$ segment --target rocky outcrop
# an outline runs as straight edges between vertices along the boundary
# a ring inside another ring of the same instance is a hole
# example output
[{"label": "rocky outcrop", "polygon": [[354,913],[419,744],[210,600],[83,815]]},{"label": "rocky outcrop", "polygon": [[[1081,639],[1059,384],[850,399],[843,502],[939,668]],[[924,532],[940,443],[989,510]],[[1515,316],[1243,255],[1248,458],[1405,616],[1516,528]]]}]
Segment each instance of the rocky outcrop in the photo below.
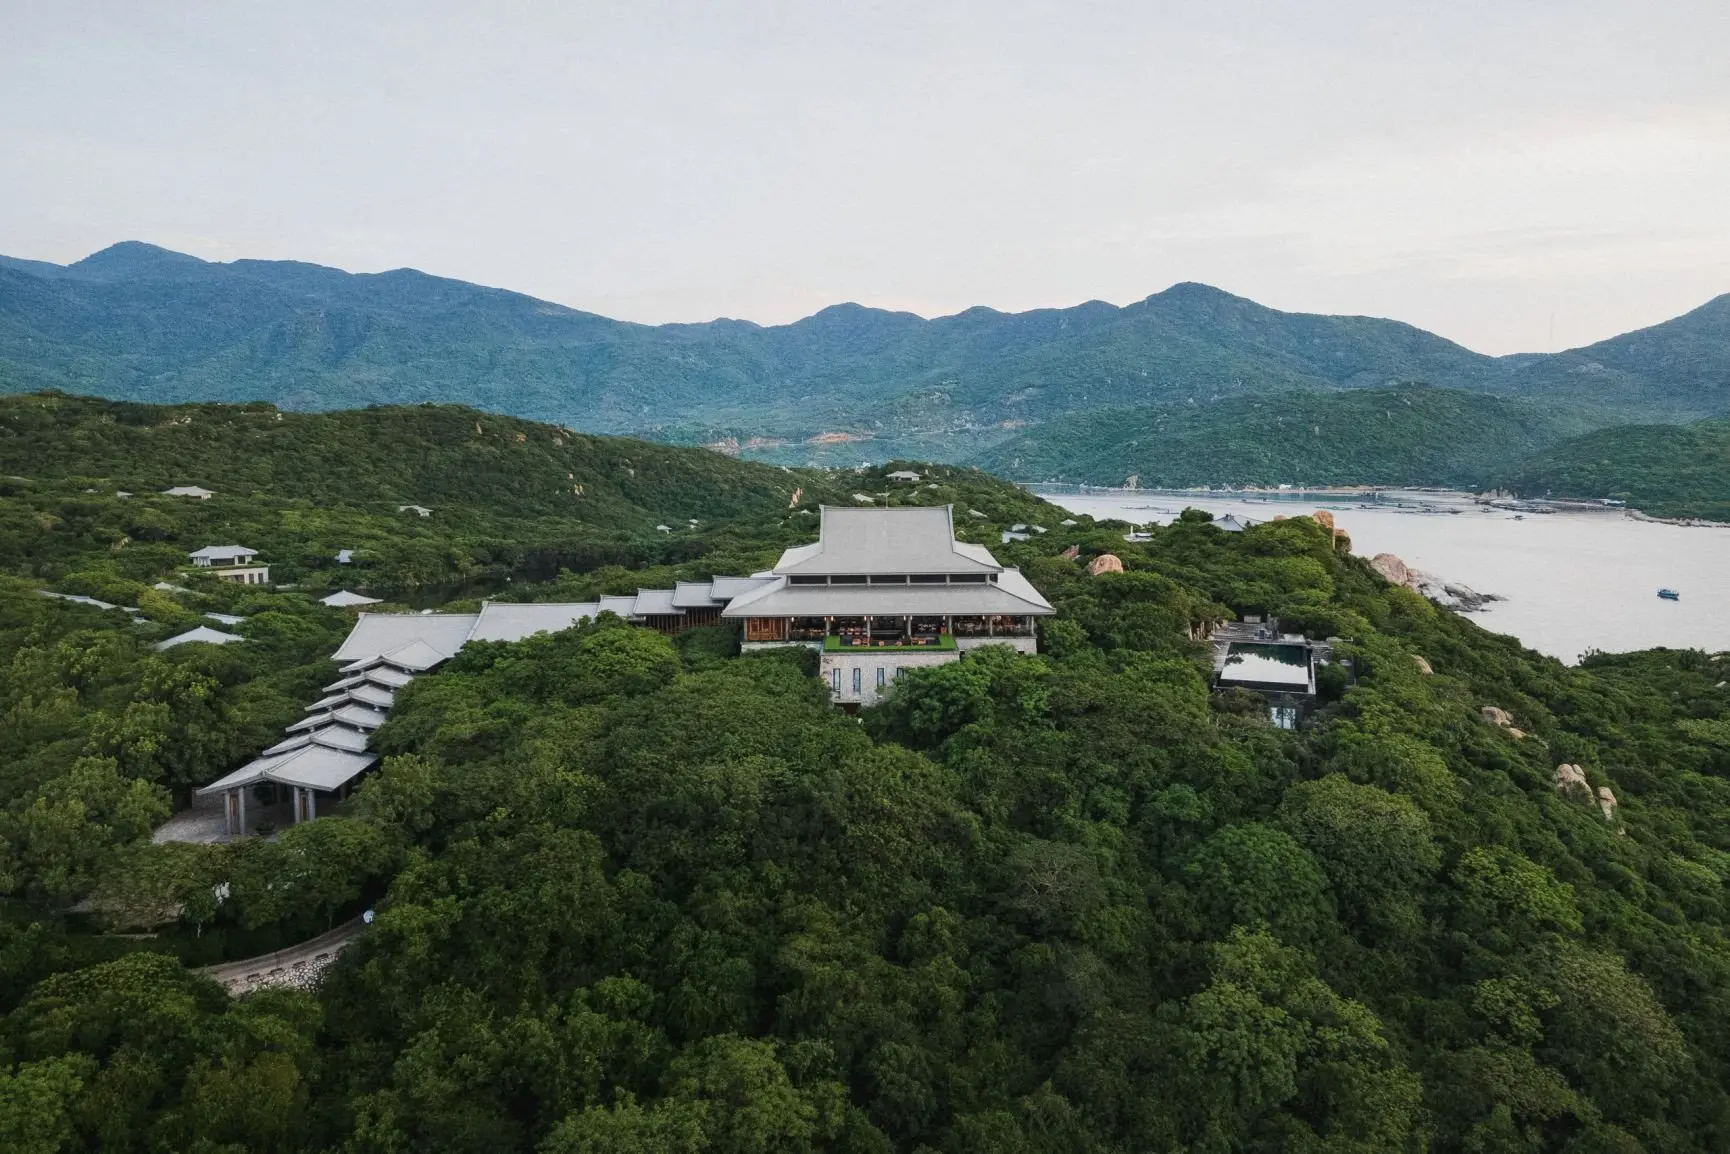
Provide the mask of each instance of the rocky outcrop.
[{"label": "rocky outcrop", "polygon": [[1381,553],[1370,560],[1371,567],[1388,582],[1406,588],[1445,608],[1464,613],[1478,611],[1488,603],[1504,599],[1498,595],[1480,593],[1462,584],[1445,582],[1431,575],[1410,567],[1398,557],[1390,553]]},{"label": "rocky outcrop", "polygon": [[1414,655],[1413,660],[1421,673],[1425,675],[1433,675],[1433,670],[1431,665],[1425,657]]},{"label": "rocky outcrop", "polygon": [[1517,740],[1523,739],[1526,735],[1524,731],[1514,726],[1512,718],[1506,711],[1494,706],[1483,706],[1480,711],[1480,715],[1485,722],[1501,728]]},{"label": "rocky outcrop", "polygon": [[1554,772],[1555,787],[1562,796],[1591,802],[1594,798],[1593,791],[1586,778],[1583,768],[1577,765],[1565,763],[1557,766]]},{"label": "rocky outcrop", "polygon": [[1404,562],[1396,555],[1389,553],[1381,553],[1374,556],[1370,562],[1371,567],[1389,583],[1400,586],[1408,586],[1411,574]]},{"label": "rocky outcrop", "polygon": [[1325,510],[1316,510],[1311,516],[1316,523],[1330,530],[1335,530],[1335,521],[1332,513]]},{"label": "rocky outcrop", "polygon": [[1611,789],[1606,786],[1600,786],[1596,792],[1598,806],[1606,821],[1615,823],[1618,803]]},{"label": "rocky outcrop", "polygon": [[1088,566],[1088,574],[1096,576],[1104,573],[1117,572],[1122,572],[1124,568],[1123,564],[1117,556],[1110,554],[1101,554],[1093,559]]}]

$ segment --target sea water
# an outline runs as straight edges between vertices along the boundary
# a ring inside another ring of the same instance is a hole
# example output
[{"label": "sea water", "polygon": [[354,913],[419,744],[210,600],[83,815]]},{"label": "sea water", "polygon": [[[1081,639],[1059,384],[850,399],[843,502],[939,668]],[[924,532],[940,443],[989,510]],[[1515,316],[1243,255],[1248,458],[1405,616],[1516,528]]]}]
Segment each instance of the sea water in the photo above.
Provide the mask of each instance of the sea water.
[{"label": "sea water", "polygon": [[[1516,637],[1526,646],[1572,663],[1588,650],[1619,651],[1664,647],[1730,650],[1730,528],[1683,526],[1638,520],[1618,509],[1519,513],[1480,505],[1463,493],[1385,491],[1381,493],[1230,494],[1141,492],[1065,493],[1036,490],[1048,500],[1074,512],[1137,523],[1169,523],[1187,506],[1259,521],[1327,509],[1351,538],[1353,551],[1367,558],[1384,551],[1441,580],[1505,598],[1470,616],[1482,627]],[[1679,602],[1657,598],[1660,587],[1679,591]]]}]

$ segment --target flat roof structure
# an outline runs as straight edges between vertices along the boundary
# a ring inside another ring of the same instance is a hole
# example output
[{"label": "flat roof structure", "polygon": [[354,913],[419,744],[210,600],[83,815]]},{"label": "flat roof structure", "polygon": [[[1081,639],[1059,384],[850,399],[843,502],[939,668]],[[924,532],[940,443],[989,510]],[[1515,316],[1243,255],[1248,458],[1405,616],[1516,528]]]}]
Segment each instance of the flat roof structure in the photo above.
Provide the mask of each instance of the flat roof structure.
[{"label": "flat roof structure", "polygon": [[1306,644],[1232,642],[1227,650],[1223,666],[1217,678],[1221,685],[1266,686],[1298,692],[1309,692],[1312,678],[1310,650]]}]

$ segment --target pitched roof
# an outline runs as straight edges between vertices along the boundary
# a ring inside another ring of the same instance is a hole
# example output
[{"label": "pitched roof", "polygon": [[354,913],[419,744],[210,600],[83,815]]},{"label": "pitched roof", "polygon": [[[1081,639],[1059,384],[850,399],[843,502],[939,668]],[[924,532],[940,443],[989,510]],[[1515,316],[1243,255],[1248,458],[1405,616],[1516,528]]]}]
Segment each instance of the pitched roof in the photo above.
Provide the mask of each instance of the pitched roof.
[{"label": "pitched roof", "polygon": [[270,756],[262,756],[196,792],[201,795],[208,795],[265,781],[273,781],[292,786],[328,791],[337,789],[378,761],[373,753],[355,753],[315,743],[310,743],[297,749]]},{"label": "pitched roof", "polygon": [[344,726],[333,723],[303,731],[290,736],[263,751],[262,756],[272,756],[312,744],[354,752],[363,752],[369,739],[366,733]]},{"label": "pitched roof", "polygon": [[685,611],[674,603],[674,590],[662,589],[638,589],[633,610],[633,616],[657,616],[682,615]]},{"label": "pitched roof", "polygon": [[203,616],[224,625],[235,626],[247,619],[241,615],[228,614],[212,611],[206,611]]},{"label": "pitched roof", "polygon": [[778,575],[821,575],[979,573],[996,572],[1000,567],[985,548],[955,541],[951,505],[924,507],[859,508],[822,506],[819,542],[786,550],[773,572]]},{"label": "pitched roof", "polygon": [[233,557],[252,557],[258,555],[258,551],[241,545],[218,545],[203,547],[187,555],[194,559],[206,559],[217,560]]},{"label": "pitched roof", "polygon": [[602,596],[598,603],[598,612],[611,612],[623,618],[629,619],[634,615],[636,598],[633,594],[629,596]]},{"label": "pitched roof", "polygon": [[319,600],[322,605],[333,607],[348,607],[380,603],[380,599],[367,597],[347,590],[340,590]]},{"label": "pitched roof", "polygon": [[335,660],[349,662],[397,652],[417,641],[441,655],[440,660],[447,659],[458,651],[478,620],[479,614],[383,614],[362,612],[350,633],[333,656]]},{"label": "pitched roof", "polygon": [[214,496],[214,492],[198,486],[175,486],[162,491],[164,495],[168,495],[207,498]]},{"label": "pitched roof", "polygon": [[223,632],[203,626],[198,627],[155,644],[153,648],[159,651],[190,642],[200,642],[220,645],[245,640],[240,636]]},{"label": "pitched roof", "polygon": [[1055,611],[1017,570],[1005,569],[994,583],[958,584],[830,585],[792,585],[783,579],[734,600],[722,611],[723,618],[828,616],[1049,615]]},{"label": "pitched roof", "polygon": [[710,583],[711,595],[715,601],[727,602],[741,595],[762,587],[776,580],[772,573],[745,577],[721,576],[714,577]]},{"label": "pitched roof", "polygon": [[136,613],[140,611],[135,607],[122,607],[87,596],[60,593],[46,590],[38,590],[40,595],[54,599],[85,605],[105,610],[123,608],[130,613]]},{"label": "pitched roof", "polygon": [[717,607],[725,602],[726,598],[718,598],[712,593],[714,582],[710,581],[696,582],[681,582],[676,583],[671,595],[672,605],[679,609],[697,609]]},{"label": "pitched roof", "polygon": [[489,602],[484,605],[467,639],[477,641],[518,641],[539,633],[562,631],[585,619],[593,619],[599,611],[596,603],[511,603]]},{"label": "pitched roof", "polygon": [[386,665],[379,664],[346,676],[324,687],[325,692],[335,692],[365,683],[377,684],[393,690],[400,688],[413,680],[414,675]]}]

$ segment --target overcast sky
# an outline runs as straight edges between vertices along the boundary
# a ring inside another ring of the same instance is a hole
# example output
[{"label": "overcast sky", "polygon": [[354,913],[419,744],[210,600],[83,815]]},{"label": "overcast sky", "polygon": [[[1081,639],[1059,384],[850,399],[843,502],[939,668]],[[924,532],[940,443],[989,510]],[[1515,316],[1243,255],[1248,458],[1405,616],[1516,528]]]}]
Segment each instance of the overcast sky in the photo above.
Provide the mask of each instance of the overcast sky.
[{"label": "overcast sky", "polygon": [[1395,316],[1490,353],[1570,347],[1671,317],[1730,289],[1730,0],[1357,0],[1065,3],[477,2],[0,2],[0,253],[65,262],[122,239],[141,239],[211,259],[294,258],[365,272],[403,266],[509,288],[612,316],[650,322],[733,316],[779,323],[846,299],[934,316],[981,303],[1010,311],[1100,298],[1124,304],[1183,280],[1201,280],[1283,309]]}]

